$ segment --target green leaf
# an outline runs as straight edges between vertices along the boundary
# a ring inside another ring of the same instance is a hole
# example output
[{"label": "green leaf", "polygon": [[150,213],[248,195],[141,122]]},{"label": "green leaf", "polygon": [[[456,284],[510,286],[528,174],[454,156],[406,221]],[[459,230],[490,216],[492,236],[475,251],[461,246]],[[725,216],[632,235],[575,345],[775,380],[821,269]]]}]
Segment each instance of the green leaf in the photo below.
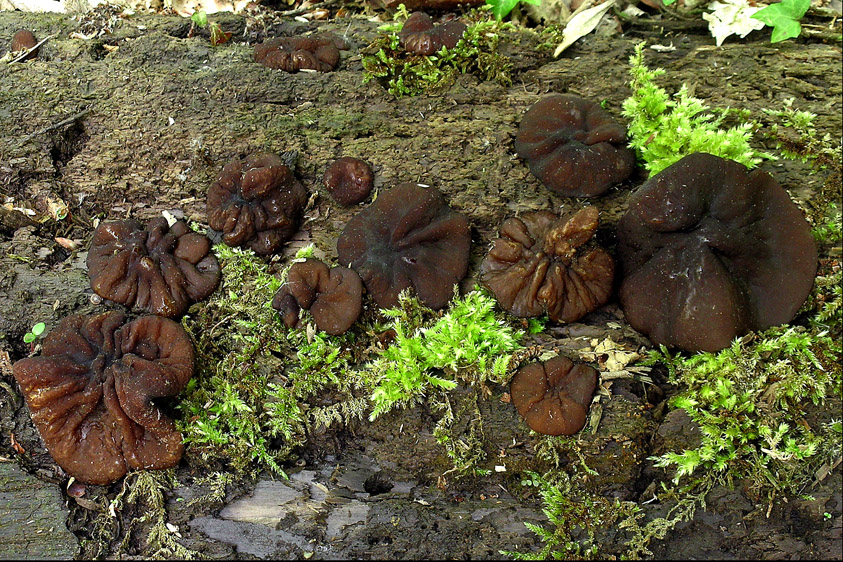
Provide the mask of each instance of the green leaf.
[{"label": "green leaf", "polygon": [[46,326],[44,322],[40,322],[38,323],[37,323],[33,326],[31,331],[34,336],[40,336],[44,331]]},{"label": "green leaf", "polygon": [[752,15],[751,17],[760,21],[769,26],[774,28],[771,37],[771,42],[775,43],[800,36],[801,30],[801,26],[799,21],[805,14],[810,5],[810,0],[783,0],[779,3],[770,5]]},{"label": "green leaf", "polygon": [[36,335],[30,332],[31,333],[26,333],[23,338],[24,342],[26,343],[30,343],[34,341],[37,337]]},{"label": "green leaf", "polygon": [[201,10],[192,14],[191,19],[194,24],[199,27],[204,27],[208,24],[206,12]]},{"label": "green leaf", "polygon": [[[522,0],[486,0],[486,4],[492,6],[492,12],[497,20],[501,20],[512,11],[512,9]],[[541,0],[523,0],[525,3],[533,5],[540,5]]]}]

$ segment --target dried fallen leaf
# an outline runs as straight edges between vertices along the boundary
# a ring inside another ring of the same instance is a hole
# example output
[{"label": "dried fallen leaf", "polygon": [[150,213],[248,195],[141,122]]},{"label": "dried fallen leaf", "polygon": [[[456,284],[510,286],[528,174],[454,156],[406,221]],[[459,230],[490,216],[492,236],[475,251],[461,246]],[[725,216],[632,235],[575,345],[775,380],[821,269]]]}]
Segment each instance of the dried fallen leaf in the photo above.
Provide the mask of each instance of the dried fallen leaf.
[{"label": "dried fallen leaf", "polygon": [[14,432],[10,432],[10,443],[13,450],[18,454],[22,455],[26,452],[24,448],[20,445],[15,436]]},{"label": "dried fallen leaf", "polygon": [[597,6],[584,10],[573,17],[567,24],[563,32],[563,39],[554,52],[554,57],[558,56],[578,39],[592,32],[597,26],[604,15],[611,7],[615,5],[615,0],[610,0]]}]

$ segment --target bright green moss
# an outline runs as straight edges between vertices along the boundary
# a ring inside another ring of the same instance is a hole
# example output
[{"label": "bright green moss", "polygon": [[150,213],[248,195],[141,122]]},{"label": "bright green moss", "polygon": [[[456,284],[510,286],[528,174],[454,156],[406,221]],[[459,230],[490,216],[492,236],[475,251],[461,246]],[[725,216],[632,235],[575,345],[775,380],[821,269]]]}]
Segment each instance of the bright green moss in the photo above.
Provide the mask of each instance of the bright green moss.
[{"label": "bright green moss", "polygon": [[644,43],[640,43],[630,58],[630,66],[632,95],[623,102],[623,115],[630,120],[629,129],[630,147],[636,150],[646,169],[653,175],[688,155],[697,152],[704,152],[736,161],[750,168],[754,168],[764,159],[771,159],[772,155],[754,150],[749,143],[756,127],[748,122],[726,129],[720,128],[729,110],[712,110],[701,100],[690,95],[685,84],[673,97],[657,85],[655,79],[665,73],[663,69],[650,70],[644,63],[643,56]]}]

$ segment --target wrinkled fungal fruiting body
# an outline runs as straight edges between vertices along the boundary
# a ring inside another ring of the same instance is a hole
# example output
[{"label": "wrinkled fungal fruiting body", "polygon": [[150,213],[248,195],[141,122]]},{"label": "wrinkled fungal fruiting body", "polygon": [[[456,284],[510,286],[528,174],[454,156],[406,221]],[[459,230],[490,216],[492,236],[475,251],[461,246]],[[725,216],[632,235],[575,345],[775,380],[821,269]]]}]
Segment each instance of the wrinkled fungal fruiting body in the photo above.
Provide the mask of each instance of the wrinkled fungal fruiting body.
[{"label": "wrinkled fungal fruiting body", "polygon": [[629,208],[618,224],[618,250],[622,273],[620,300],[627,321],[655,343],[679,347],[689,351],[717,351],[730,345],[732,340],[752,330],[761,330],[791,321],[812,288],[817,267],[817,251],[807,221],[782,187],[768,174],[759,170],[750,172],[740,163],[703,153],[695,153],[684,158],[651,178],[630,197]]},{"label": "wrinkled fungal fruiting body", "polygon": [[95,231],[87,259],[87,265],[92,289],[100,296],[133,308],[168,317],[175,317],[184,314],[192,303],[202,300],[214,291],[220,280],[219,262],[210,250],[210,241],[204,235],[191,231],[183,221],[178,221],[170,227],[164,217],[149,222],[145,228],[135,220],[125,220],[101,223]]},{"label": "wrinkled fungal fruiting body", "polygon": [[356,270],[369,292],[381,308],[397,306],[399,292],[412,287],[422,303],[434,309],[443,308],[454,296],[454,287],[467,273],[470,244],[470,230],[468,220],[461,214],[450,209],[437,189],[421,187],[415,184],[403,184],[389,190],[381,192],[375,202],[361,211],[349,221],[337,242],[338,261]]},{"label": "wrinkled fungal fruiting body", "polygon": [[592,397],[596,387],[598,376],[596,370],[585,364],[575,364],[569,359],[563,356],[556,356],[545,362],[531,363],[519,369],[513,377],[510,387],[511,401],[532,431],[548,435],[571,435],[581,430],[585,424]]},{"label": "wrinkled fungal fruiting body", "polygon": [[461,38],[466,29],[466,25],[459,21],[450,21],[439,24],[434,24],[431,18],[423,12],[413,12],[406,21],[398,35],[401,46],[409,53],[426,56],[436,53],[444,46],[450,49],[454,48]]},{"label": "wrinkled fungal fruiting body", "polygon": [[219,176],[209,189],[207,197],[207,212],[209,225],[213,229],[222,232],[223,240],[227,245],[247,247],[259,255],[267,255],[273,253],[297,231],[308,196],[306,190],[279,156],[271,153],[256,153],[243,160],[236,158],[226,164]]},{"label": "wrinkled fungal fruiting body", "polygon": [[320,260],[307,259],[303,262],[296,262],[290,267],[286,282],[279,288],[272,301],[273,308],[278,311],[286,325],[291,328],[298,325],[300,309],[309,309],[318,328],[332,335],[345,333],[358,318],[362,310],[362,299],[363,285],[357,273],[346,267],[338,267],[330,268]]},{"label": "wrinkled fungal fruiting body", "polygon": [[531,172],[549,189],[562,196],[591,197],[599,195],[630,176],[635,164],[634,152],[626,147],[626,131],[598,104],[573,95],[554,94],[542,98],[528,110],[521,122],[515,141],[515,149],[519,156],[527,161]]},{"label": "wrinkled fungal fruiting body", "polygon": [[552,321],[563,323],[573,322],[606,303],[611,292],[614,274],[614,262],[607,252],[592,242],[599,223],[599,213],[595,207],[587,207],[577,212],[560,217],[548,211],[533,212],[505,220],[498,237],[481,265],[481,282],[493,292],[504,309],[519,317],[535,317],[546,313]]},{"label": "wrinkled fungal fruiting body", "polygon": [[337,41],[332,38],[322,37],[296,37],[278,37],[269,39],[255,47],[254,56],[255,61],[274,69],[280,69],[290,73],[302,70],[314,70],[322,72],[332,71],[338,64],[340,56]]},{"label": "wrinkled fungal fruiting body", "polygon": [[70,475],[85,483],[107,484],[120,478],[130,469],[162,469],[174,466],[181,459],[183,447],[181,435],[170,418],[163,414],[156,401],[177,395],[191,378],[194,366],[194,351],[190,340],[183,328],[174,321],[157,316],[144,316],[127,323],[122,313],[113,311],[93,316],[73,315],[66,318],[43,339],[41,356],[19,360],[13,365],[13,372],[29,407],[33,421],[54,460]]}]

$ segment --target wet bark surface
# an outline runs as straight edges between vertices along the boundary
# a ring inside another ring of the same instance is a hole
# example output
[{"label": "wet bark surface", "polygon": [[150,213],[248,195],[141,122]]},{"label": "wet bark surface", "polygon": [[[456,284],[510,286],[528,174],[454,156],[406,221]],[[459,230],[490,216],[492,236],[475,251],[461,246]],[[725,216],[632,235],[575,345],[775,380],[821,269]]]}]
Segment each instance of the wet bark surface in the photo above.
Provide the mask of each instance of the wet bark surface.
[{"label": "wet bark surface", "polygon": [[[18,462],[41,484],[19,486],[16,492],[51,508],[41,526],[72,529],[80,538],[107,501],[76,501],[65,492],[66,479],[52,462],[34,428],[7,365],[31,352],[21,338],[38,320],[50,330],[68,313],[103,311],[107,305],[92,303],[84,263],[95,219],[154,218],[164,211],[205,224],[205,191],[228,159],[258,151],[298,152],[296,175],[316,197],[293,244],[313,242],[322,258],[336,260],[335,238],[359,207],[348,209],[334,204],[320,180],[328,163],[341,156],[361,157],[373,166],[376,190],[411,180],[436,187],[472,224],[472,257],[463,290],[475,286],[480,262],[503,219],[520,212],[582,205],[547,191],[516,156],[512,144],[522,114],[546,92],[568,92],[601,102],[619,120],[621,102],[629,95],[627,59],[640,40],[676,47],[668,52],[647,51],[647,65],[665,67],[664,87],[675,92],[683,82],[712,107],[741,107],[758,114],[793,97],[800,109],[816,113],[819,133],[841,134],[841,51],[839,45],[801,40],[773,45],[759,32],[716,49],[705,28],[665,20],[660,26],[626,25],[622,35],[589,36],[555,59],[535,31],[512,31],[500,47],[514,64],[511,88],[463,75],[442,95],[395,99],[375,81],[364,84],[360,50],[376,36],[378,23],[359,17],[304,23],[288,20],[263,26],[239,16],[219,14],[213,18],[234,35],[230,43],[214,48],[203,35],[188,38],[189,20],[172,16],[138,15],[113,21],[113,31],[87,39],[70,37],[83,23],[63,15],[0,13],[0,38],[26,27],[39,39],[55,34],[31,63],[0,66],[0,192],[12,205],[34,210],[28,223],[19,213],[0,215],[0,352],[6,354],[0,392],[1,462]],[[207,491],[190,483],[203,476],[201,463],[187,459],[176,472],[180,485],[167,498],[168,522],[177,528],[184,545],[212,558],[294,558],[312,552],[314,558],[501,558],[500,550],[537,551],[541,542],[522,524],[546,522],[538,497],[513,486],[532,465],[533,438],[499,388],[480,405],[491,450],[500,451],[493,463],[505,469],[484,478],[441,481],[448,460],[432,435],[433,422],[423,408],[400,411],[315,439],[301,466],[287,467],[292,478],[234,482],[223,502],[189,502]],[[653,548],[657,558],[841,558],[841,475],[839,467],[810,494],[761,513],[742,488],[714,490],[705,509]],[[602,417],[596,431],[580,442],[596,474],[588,485],[607,497],[638,501],[665,475],[647,457],[694,445],[695,428],[664,403],[665,389],[619,380],[603,384]],[[345,37],[348,45],[335,72],[286,74],[252,62],[253,44],[267,35],[330,31]],[[545,348],[586,353],[607,339],[628,354],[650,344],[626,325],[615,300],[575,324],[552,328],[532,342]],[[811,175],[806,164],[782,160],[763,164],[802,206],[809,207],[830,172]],[[601,210],[600,242],[614,250],[614,225],[625,210],[627,194],[645,179],[642,171],[591,203]],[[132,534],[128,552],[142,553],[144,538]],[[68,543],[55,556],[73,556],[76,546]],[[11,433],[25,453],[15,452],[6,437]],[[609,534],[606,543],[623,539]]]}]

